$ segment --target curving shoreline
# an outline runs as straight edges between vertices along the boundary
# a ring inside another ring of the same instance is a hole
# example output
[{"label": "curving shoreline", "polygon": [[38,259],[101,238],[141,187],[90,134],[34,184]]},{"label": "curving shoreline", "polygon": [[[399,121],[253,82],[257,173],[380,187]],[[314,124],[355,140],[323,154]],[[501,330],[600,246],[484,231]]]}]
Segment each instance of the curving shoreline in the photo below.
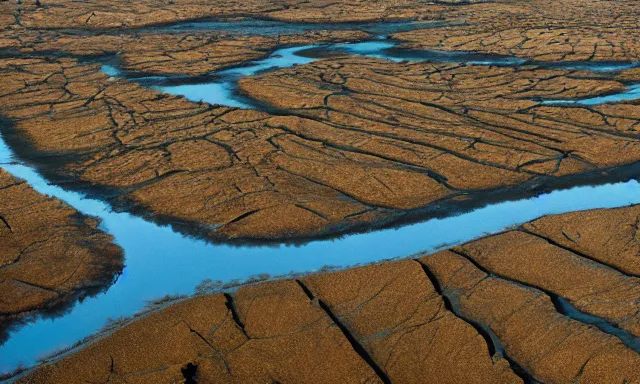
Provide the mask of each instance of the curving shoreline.
[{"label": "curving shoreline", "polygon": [[[344,267],[410,255],[428,249],[436,250],[442,246],[462,243],[490,232],[498,232],[509,226],[517,225],[543,215],[594,208],[622,206],[640,202],[640,183],[633,181],[599,187],[577,187],[572,190],[558,191],[520,202],[505,202],[446,219],[438,219],[399,228],[348,236],[338,240],[316,241],[303,246],[291,247],[256,247],[248,248],[213,244],[180,235],[167,227],[160,227],[129,214],[112,212],[108,206],[102,202],[85,198],[80,194],[50,185],[33,170],[22,165],[15,164],[4,167],[26,180],[39,192],[56,196],[82,212],[101,218],[103,229],[115,237],[115,242],[125,250],[126,267],[115,284],[105,293],[77,304],[66,316],[52,321],[42,319],[13,333],[10,339],[0,347],[1,362],[12,364],[3,369],[8,371],[27,356],[39,356],[42,352],[68,346],[100,329],[107,319],[133,315],[144,307],[146,301],[167,295],[192,294],[196,285],[206,279],[226,281],[243,280],[259,274],[274,276],[318,270],[328,265]],[[2,163],[12,163],[12,158],[5,153]],[[34,348],[40,342],[42,347]]]},{"label": "curving shoreline", "polygon": [[[187,366],[193,377],[234,382],[259,381],[263,374],[282,380],[330,380],[336,369],[323,369],[329,360],[320,355],[342,355],[346,364],[367,364],[381,381],[419,382],[425,378],[440,382],[476,382],[566,381],[577,378],[607,382],[620,379],[635,380],[639,377],[640,319],[634,311],[634,293],[639,289],[636,258],[640,244],[634,237],[633,229],[615,232],[610,229],[634,224],[640,212],[638,205],[624,208],[587,211],[545,217],[516,228],[429,255],[419,254],[408,260],[386,262],[335,272],[326,272],[226,289],[173,303],[126,322],[93,340],[50,360],[17,381],[56,383],[82,376],[99,382],[105,377],[122,378],[142,375],[142,380],[180,380]],[[428,359],[420,359],[425,346],[432,348]],[[288,369],[293,358],[304,368]],[[594,291],[608,300],[591,300]],[[337,353],[335,345],[352,346]],[[536,335],[533,345],[526,335]],[[317,373],[309,378],[308,369]],[[227,369],[212,369],[219,364]],[[442,370],[427,369],[442,365]],[[452,359],[449,354],[465,356]],[[568,366],[566,356],[573,356]],[[516,257],[518,265],[509,262]]]},{"label": "curving shoreline", "polygon": [[[518,225],[542,215],[576,210],[620,206],[639,202],[637,181],[559,191],[514,203],[506,202],[487,206],[457,217],[438,219],[401,228],[348,236],[334,241],[316,241],[294,249],[256,248],[237,248],[222,244],[208,244],[204,241],[183,236],[167,227],[163,228],[126,213],[114,213],[103,201],[87,199],[80,194],[49,185],[35,170],[15,160],[6,146],[2,151],[3,167],[25,178],[38,190],[61,198],[88,214],[101,217],[103,227],[116,235],[116,241],[126,250],[127,268],[116,284],[105,294],[76,305],[65,317],[47,324],[41,319],[34,324],[17,331],[7,343],[0,347],[0,361],[10,361],[7,371],[16,365],[21,355],[27,357],[27,364],[35,363],[34,355],[70,344],[96,331],[108,317],[130,316],[140,310],[146,301],[168,294],[191,294],[196,284],[205,279],[228,281],[243,280],[258,274],[283,275],[291,271],[298,273],[317,270],[326,265],[335,263],[341,267],[406,256],[421,250],[435,250],[443,244],[459,244],[481,236],[488,229],[485,218],[491,220],[489,232],[498,232],[511,225]],[[599,184],[612,180],[626,180],[637,174],[632,170],[615,175],[618,166],[592,171],[586,182],[597,179]],[[139,290],[115,311],[104,310],[107,306],[114,305],[117,296],[119,304],[123,294],[131,293],[135,289]],[[258,69],[244,67],[225,71],[245,76],[258,74]],[[131,234],[141,237],[146,233],[150,237],[163,233],[167,241],[142,241]],[[42,335],[58,333],[58,340],[45,340],[37,350],[34,346]],[[460,235],[452,230],[469,221],[477,223]],[[542,177],[531,182],[532,191],[549,188],[541,183]],[[389,51],[378,50],[368,51],[356,48],[350,52],[378,55]],[[181,280],[161,287],[153,284],[174,278],[177,273]],[[575,183],[581,177],[563,176],[568,184]],[[269,77],[270,73],[261,73],[256,80],[260,81]],[[440,207],[441,211],[451,212],[454,205]],[[597,176],[600,171],[611,172],[613,176]],[[513,58],[507,58],[504,65],[514,65]],[[628,64],[623,63],[613,68],[628,69]],[[352,230],[372,228],[369,223]],[[17,356],[18,360],[2,359],[3,356]],[[356,247],[367,255],[353,254]],[[262,68],[269,68],[270,60],[266,59]],[[499,213],[512,215],[507,221]],[[221,266],[227,270],[209,272]],[[71,327],[75,328],[68,335],[64,332]],[[523,191],[514,187],[516,196]],[[481,198],[475,207],[484,205]],[[518,217],[512,213],[513,208],[518,210]],[[477,61],[479,65],[493,64]],[[425,239],[423,233],[429,233],[430,237]],[[284,57],[284,65],[291,65]],[[169,215],[169,222],[177,220]],[[133,284],[126,279],[137,279]],[[406,243],[399,248],[398,241]],[[150,265],[150,259],[159,265]],[[504,196],[513,196],[507,191]],[[575,63],[577,69],[582,63]],[[362,247],[364,241],[370,243]]]}]

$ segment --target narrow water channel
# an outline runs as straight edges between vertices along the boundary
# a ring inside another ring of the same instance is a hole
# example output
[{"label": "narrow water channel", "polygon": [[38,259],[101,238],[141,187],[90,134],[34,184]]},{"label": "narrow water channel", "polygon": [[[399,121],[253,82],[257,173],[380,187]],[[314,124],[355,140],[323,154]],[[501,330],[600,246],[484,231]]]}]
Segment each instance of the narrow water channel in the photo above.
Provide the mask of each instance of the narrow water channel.
[{"label": "narrow water channel", "polygon": [[[398,42],[387,40],[375,40],[362,42],[295,46],[276,50],[264,59],[253,61],[243,66],[220,71],[204,79],[178,76],[148,76],[125,72],[112,65],[102,65],[103,72],[113,77],[123,77],[164,93],[181,96],[191,101],[208,103],[240,108],[262,108],[261,104],[239,93],[237,89],[238,80],[247,76],[252,76],[269,71],[301,65],[338,54],[351,54],[394,61],[449,63],[517,67],[527,65],[533,65],[547,68],[573,70],[586,70],[594,72],[616,72],[631,68],[637,67],[640,63],[618,62],[537,62],[509,56],[482,54],[474,52],[449,52],[426,50],[404,49],[398,46]],[[595,105],[640,99],[640,84],[631,84],[623,91],[618,93],[580,99],[548,100],[539,100],[542,105]]]},{"label": "narrow water channel", "polygon": [[464,20],[432,21],[416,21],[372,22],[367,23],[357,22],[329,23],[300,23],[270,20],[246,19],[236,21],[214,20],[203,20],[177,23],[152,27],[142,27],[137,30],[143,33],[187,33],[209,31],[214,31],[238,35],[249,35],[272,36],[300,34],[305,32],[321,30],[340,31],[364,31],[376,35],[385,35],[410,31],[418,29],[433,28],[464,24]]},{"label": "narrow water channel", "polygon": [[542,104],[549,105],[580,105],[589,106],[626,101],[631,101],[640,99],[640,84],[634,84],[627,87],[625,91],[618,93],[600,96],[577,99],[551,100],[546,100],[542,101]]},{"label": "narrow water channel", "polygon": [[[102,219],[101,229],[114,236],[116,243],[124,249],[126,266],[122,275],[106,292],[78,303],[58,318],[39,317],[12,333],[8,341],[0,346],[0,373],[10,372],[20,365],[33,366],[38,359],[63,348],[68,347],[99,330],[111,319],[131,316],[145,307],[146,302],[168,295],[193,294],[196,286],[205,279],[225,282],[242,281],[256,275],[267,274],[273,277],[296,273],[317,271],[326,266],[346,267],[408,256],[422,251],[431,252],[446,246],[463,243],[545,215],[599,208],[611,208],[640,203],[640,184],[637,180],[593,186],[584,186],[555,191],[530,198],[493,204],[460,215],[426,221],[401,227],[345,236],[339,239],[315,241],[302,245],[240,246],[213,243],[183,235],[166,226],[160,226],[130,214],[113,212],[107,203],[50,184],[32,167],[19,161],[0,136],[0,167],[26,181],[39,192],[56,197],[81,212]],[[523,65],[519,59],[465,53],[399,52],[395,42],[381,40],[362,43],[292,47],[275,51],[266,59],[253,62],[249,65],[219,72],[213,80],[200,84],[180,83],[181,79],[158,77],[132,78],[136,81],[164,92],[185,96],[189,99],[244,108],[254,107],[252,102],[237,94],[235,85],[238,79],[268,70],[307,63],[336,51],[400,61],[405,60],[464,62],[470,64]],[[117,68],[106,65],[102,69],[111,76],[126,76]],[[618,66],[607,64],[607,71],[616,70],[629,63]],[[591,70],[602,70],[600,66],[593,64]]]},{"label": "narrow water channel", "polygon": [[339,239],[312,242],[299,246],[251,246],[243,247],[212,243],[179,234],[167,226],[159,226],[129,214],[113,212],[106,203],[51,185],[31,167],[15,161],[4,141],[0,141],[0,165],[7,171],[25,180],[39,192],[59,198],[83,213],[102,219],[101,229],[114,236],[116,243],[124,249],[126,260],[124,272],[107,292],[77,304],[67,313],[55,319],[40,318],[14,332],[8,341],[0,347],[0,372],[9,372],[19,365],[32,366],[42,357],[62,348],[67,347],[99,330],[111,319],[130,316],[144,308],[146,302],[166,295],[193,294],[196,285],[206,279],[224,281],[243,280],[259,274],[280,275],[316,271],[326,266],[345,267],[408,256],[421,251],[433,251],[442,247],[461,243],[520,224],[544,215],[598,208],[610,208],[640,203],[640,184],[637,180],[597,186],[588,186],[556,191],[527,199],[493,204],[462,215],[432,220],[402,227],[346,236]]}]

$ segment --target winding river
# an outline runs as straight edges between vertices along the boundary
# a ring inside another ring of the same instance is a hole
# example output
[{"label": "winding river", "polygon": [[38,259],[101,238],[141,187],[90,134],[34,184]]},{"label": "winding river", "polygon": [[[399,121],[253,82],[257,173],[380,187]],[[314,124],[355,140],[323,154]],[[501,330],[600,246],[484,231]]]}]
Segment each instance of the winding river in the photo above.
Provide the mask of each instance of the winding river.
[{"label": "winding river", "polygon": [[[589,209],[618,207],[640,203],[640,184],[636,179],[608,184],[575,187],[518,200],[495,203],[464,213],[395,228],[350,235],[338,239],[313,241],[302,245],[238,246],[214,243],[180,234],[168,226],[161,226],[130,214],[114,212],[107,203],[50,184],[30,165],[18,159],[0,136],[0,167],[26,181],[36,190],[64,201],[82,213],[101,218],[101,229],[114,236],[116,243],[125,250],[126,267],[115,283],[105,292],[84,300],[56,318],[40,316],[13,332],[7,342],[0,346],[0,373],[10,372],[19,366],[34,366],[38,360],[60,349],[68,347],[99,330],[111,319],[131,316],[144,308],[147,302],[168,295],[192,295],[199,283],[207,279],[224,282],[243,281],[253,276],[267,274],[272,277],[317,271],[327,266],[346,267],[389,259],[407,257],[418,252],[432,252],[443,247],[462,243],[546,215]],[[179,78],[143,77],[123,73],[117,68],[106,65],[102,69],[111,76],[124,76],[160,91],[184,96],[191,100],[245,108],[254,108],[255,104],[237,93],[235,85],[240,78],[269,70],[307,63],[336,51],[394,60],[443,61],[482,65],[522,65],[527,63],[521,59],[464,53],[447,53],[427,51],[402,51],[393,41],[379,40],[359,43],[292,47],[277,50],[268,57],[245,66],[217,72],[211,81],[198,84],[181,83]],[[598,104],[640,97],[640,86],[630,86],[627,93],[582,100],[564,100],[560,102]],[[635,63],[578,63],[570,65],[561,62],[558,66],[599,71],[613,71],[635,66]]]}]

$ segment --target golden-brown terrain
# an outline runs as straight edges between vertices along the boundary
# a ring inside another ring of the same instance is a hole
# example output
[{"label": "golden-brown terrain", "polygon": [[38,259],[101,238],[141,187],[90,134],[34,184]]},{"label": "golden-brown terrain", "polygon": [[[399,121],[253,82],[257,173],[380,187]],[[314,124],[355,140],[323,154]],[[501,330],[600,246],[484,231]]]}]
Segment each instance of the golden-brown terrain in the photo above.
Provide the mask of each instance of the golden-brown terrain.
[{"label": "golden-brown terrain", "polygon": [[394,63],[376,59],[336,58],[240,80],[241,91],[282,111],[280,115],[189,102],[182,98],[165,95],[127,81],[108,78],[95,64],[80,64],[72,58],[44,59],[26,58],[0,60],[0,112],[14,121],[13,131],[36,153],[64,155],[69,162],[54,171],[78,181],[120,192],[116,203],[175,221],[193,223],[210,237],[271,239],[315,236],[384,223],[423,208],[477,193],[618,167],[640,161],[638,136],[639,106],[629,103],[584,107],[540,105],[535,99],[585,97],[623,90],[625,86],[615,78],[576,70],[560,70],[529,66],[520,69],[448,64]]},{"label": "golden-brown terrain", "polygon": [[[195,19],[214,19],[250,17],[264,19],[300,22],[358,22],[402,20],[419,18],[434,19],[438,18],[461,0],[436,0],[430,3],[405,0],[376,0],[372,1],[354,0],[337,2],[326,0],[305,1],[301,0],[274,0],[266,1],[254,0],[246,1],[228,0],[212,2],[203,0],[176,1],[172,0],[159,1],[149,0],[131,2],[123,0],[104,2],[70,2],[63,0],[39,0],[41,1],[0,2],[0,9],[3,15],[0,19],[0,26],[23,27],[33,29],[60,28],[106,29],[113,28],[137,28],[152,25],[163,24]],[[473,3],[483,0],[466,0],[465,3]]]},{"label": "golden-brown terrain", "polygon": [[59,200],[39,194],[21,180],[17,179],[0,169],[0,331],[4,331],[13,321],[35,312],[73,303],[77,297],[93,290],[99,290],[110,283],[123,268],[123,256],[120,248],[112,244],[112,237],[100,231],[96,220],[82,215]]},{"label": "golden-brown terrain", "polygon": [[115,55],[123,70],[151,74],[200,75],[262,57],[282,45],[364,40],[370,35],[362,31],[314,31],[284,36],[236,36],[210,31],[170,34],[125,30],[121,33],[105,33],[102,28],[137,27],[196,18],[254,16],[293,21],[321,21],[313,14],[315,9],[332,22],[413,19],[465,20],[464,24],[394,34],[404,47],[506,54],[540,60],[637,60],[632,2],[534,0],[465,4],[389,2],[326,3],[321,2],[219,3],[189,2],[83,3],[50,2],[0,5],[7,8],[3,21],[7,26],[0,42],[9,52],[0,63],[0,113],[13,120],[19,140],[33,151],[24,156],[55,153],[69,162],[52,171],[83,184],[105,188],[119,195],[115,204],[171,222],[180,222],[212,238],[279,239],[311,237],[388,224],[408,216],[420,216],[458,200],[476,196],[478,192],[544,184],[561,177],[586,174],[634,163],[640,160],[638,145],[638,107],[633,102],[586,107],[540,105],[539,100],[594,96],[623,91],[627,82],[640,78],[634,68],[618,75],[532,66],[505,68],[451,64],[411,64],[339,57],[241,80],[240,88],[246,95],[278,109],[276,115],[193,103],[100,74],[98,66],[62,56]]},{"label": "golden-brown terrain", "polygon": [[[183,301],[140,318],[72,354],[43,366],[19,381],[25,383],[125,382],[130,383],[195,381],[199,383],[218,382],[362,382],[515,383],[524,381],[563,383],[589,383],[636,382],[640,379],[640,355],[617,337],[564,312],[556,305],[560,296],[583,313],[590,314],[630,332],[638,343],[637,292],[640,282],[637,276],[624,272],[639,265],[637,229],[640,205],[627,208],[591,211],[545,217],[513,230],[418,259],[384,263],[353,269],[243,287],[235,292],[207,295]],[[583,232],[586,223],[597,221],[601,230]]]},{"label": "golden-brown terrain", "polygon": [[453,13],[448,13],[448,18],[463,18],[467,21],[465,26],[399,33],[392,36],[404,42],[405,47],[432,49],[450,51],[469,51],[517,56],[542,61],[637,61],[640,53],[640,35],[637,2],[632,0],[612,1],[590,0],[534,0],[532,1],[515,1],[489,2],[467,7],[460,7]]},{"label": "golden-brown terrain", "polygon": [[[19,160],[35,167],[53,183],[88,191],[116,207],[215,241],[299,241],[404,223],[561,186],[621,180],[640,164],[640,102],[632,101],[586,105],[542,102],[620,94],[640,80],[640,14],[637,0],[441,0],[429,1],[175,0],[111,1],[21,0],[0,2],[0,132]],[[17,378],[22,383],[112,382],[117,383],[277,383],[346,382],[375,383],[640,383],[640,206],[547,216],[515,228],[427,256],[244,286],[234,291],[206,293],[147,312],[112,328]],[[56,310],[106,286],[122,269],[123,253],[93,220],[56,199],[42,195],[0,169],[0,329],[42,310]],[[265,58],[280,47],[383,39],[367,28],[330,29],[327,24],[407,21],[424,20],[423,29],[401,29],[381,41],[398,43],[389,53],[467,52],[523,59],[524,65],[465,65],[463,56],[451,55],[451,63],[395,61],[323,51],[321,47],[306,53],[325,59],[242,78],[237,87],[254,109],[231,108],[172,96],[130,80],[132,74],[166,76],[175,83],[215,79],[217,71]],[[326,23],[297,33],[257,35],[216,30],[172,30],[165,25],[194,20]],[[101,72],[105,62],[125,71],[120,79]],[[588,70],[610,62],[628,65],[620,70]]]},{"label": "golden-brown terrain", "polygon": [[206,75],[224,68],[238,65],[261,58],[280,46],[364,40],[371,37],[369,33],[359,30],[314,30],[296,34],[288,34],[279,36],[233,35],[221,32],[163,33],[79,34],[53,30],[18,30],[5,30],[0,36],[0,47],[8,50],[7,56],[69,56],[83,58],[107,55],[117,55],[119,66],[124,70],[137,73],[152,74],[193,76]]},{"label": "golden-brown terrain", "polygon": [[466,25],[434,30],[421,30],[396,34],[394,38],[407,41],[404,46],[445,50],[465,50],[491,53],[510,54],[542,60],[636,60],[638,56],[638,28],[637,5],[635,0],[608,1],[604,0],[535,0],[469,1],[447,0],[428,2],[398,1],[365,1],[357,0],[334,2],[328,0],[302,1],[291,0],[247,1],[226,0],[213,3],[200,0],[176,1],[150,1],[70,2],[62,0],[18,1],[0,2],[0,26],[4,29],[21,29],[36,30],[70,28],[89,30],[97,29],[133,28],[198,19],[256,18],[296,22],[313,22],[320,23],[386,21],[415,19],[436,20],[464,20]]}]

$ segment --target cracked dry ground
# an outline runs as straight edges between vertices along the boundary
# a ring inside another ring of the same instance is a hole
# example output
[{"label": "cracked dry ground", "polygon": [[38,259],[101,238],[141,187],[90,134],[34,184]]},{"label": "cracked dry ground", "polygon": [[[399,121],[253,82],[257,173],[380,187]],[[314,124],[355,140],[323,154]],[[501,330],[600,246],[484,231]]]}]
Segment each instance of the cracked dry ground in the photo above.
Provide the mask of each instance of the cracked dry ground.
[{"label": "cracked dry ground", "polygon": [[40,155],[55,155],[67,162],[45,170],[67,180],[108,189],[112,203],[164,220],[190,224],[190,228],[211,238],[278,239],[327,235],[394,222],[483,195],[478,192],[571,180],[565,176],[590,174],[640,161],[638,130],[640,107],[632,102],[579,108],[541,105],[533,99],[584,97],[623,90],[624,86],[614,75],[526,66],[519,69],[445,64],[411,64],[359,58],[336,58],[241,80],[240,87],[245,93],[278,109],[273,114],[193,103],[103,75],[96,64],[80,64],[72,58],[43,59],[29,58],[0,60],[0,113],[13,120],[11,140],[38,163]]},{"label": "cracked dry ground", "polygon": [[109,55],[117,56],[118,65],[122,70],[142,74],[174,75],[195,76],[206,75],[227,67],[240,65],[266,56],[271,52],[281,46],[358,41],[371,38],[367,32],[355,30],[315,30],[302,33],[277,36],[255,36],[233,35],[217,31],[207,31],[176,34],[127,31],[108,33],[80,33],[63,30],[44,30],[19,28],[6,30],[0,33],[0,49],[4,49],[6,57],[61,56],[71,56],[81,58]]},{"label": "cracked dry ground", "polygon": [[87,29],[132,28],[197,19],[214,18],[235,18],[248,17],[299,22],[348,22],[404,20],[418,18],[436,19],[441,18],[450,11],[449,5],[461,3],[473,3],[484,0],[437,0],[430,2],[419,2],[408,0],[347,0],[338,2],[331,0],[271,0],[267,1],[253,0],[244,1],[232,0],[225,0],[213,2],[204,0],[165,1],[147,0],[132,2],[124,0],[106,1],[92,1],[40,0],[40,7],[33,1],[25,1],[17,3],[13,1],[0,2],[0,27],[53,28],[83,28]]},{"label": "cracked dry ground", "polygon": [[[403,1],[364,1],[356,0],[335,2],[330,0],[298,1],[244,1],[228,0],[213,3],[199,0],[158,2],[149,0],[132,3],[124,0],[105,2],[70,2],[63,0],[45,0],[39,8],[34,2],[0,2],[0,29],[6,30],[5,35],[23,34],[26,30],[69,28],[95,30],[127,27],[131,28],[193,19],[247,17],[299,22],[325,22],[384,21],[414,19],[464,21],[462,26],[398,33],[391,37],[404,42],[404,47],[470,51],[514,55],[540,60],[615,60],[637,60],[640,37],[636,0],[533,0],[469,1],[447,0],[428,2]],[[5,36],[0,35],[0,48],[6,44]]]},{"label": "cracked dry ground", "polygon": [[554,304],[560,296],[582,312],[598,317],[628,332],[636,341],[640,335],[639,297],[640,245],[639,230],[640,206],[616,209],[587,211],[541,218],[516,229],[418,259],[384,263],[342,271],[242,287],[235,292],[207,295],[186,300],[144,316],[61,359],[41,367],[19,381],[23,383],[124,382],[128,383],[181,382],[187,377],[199,383],[219,382],[238,383],[279,382],[516,383],[525,380],[549,383],[635,383],[640,381],[640,355],[624,345],[621,339],[559,312]]},{"label": "cracked dry ground", "polygon": [[530,1],[516,1],[492,2],[457,8],[446,14],[448,19],[460,18],[466,20],[466,25],[446,28],[399,33],[391,36],[403,42],[404,47],[453,51],[470,51],[482,53],[509,55],[543,61],[637,61],[640,53],[640,30],[637,1],[631,0],[611,1],[593,0],[534,0]]},{"label": "cracked dry ground", "polygon": [[112,243],[112,238],[98,230],[96,220],[84,216],[60,201],[37,193],[23,181],[0,169],[0,332],[5,331],[12,322],[36,311],[40,311],[71,303],[80,295],[99,290],[112,281],[115,275],[122,270],[123,257],[121,250]]}]

